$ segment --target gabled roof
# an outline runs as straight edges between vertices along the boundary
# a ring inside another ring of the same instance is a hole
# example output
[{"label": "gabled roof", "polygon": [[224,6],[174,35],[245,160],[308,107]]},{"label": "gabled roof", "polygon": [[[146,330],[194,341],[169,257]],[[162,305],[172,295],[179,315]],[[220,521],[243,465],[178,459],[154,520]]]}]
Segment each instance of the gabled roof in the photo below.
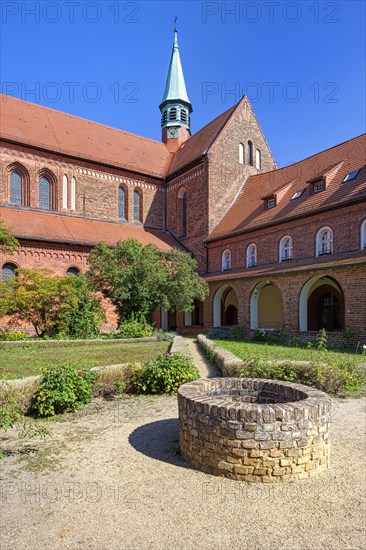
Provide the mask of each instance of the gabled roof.
[{"label": "gabled roof", "polygon": [[167,251],[174,247],[180,247],[172,236],[160,230],[156,230],[124,224],[94,220],[53,213],[37,212],[33,210],[18,209],[11,207],[2,207],[0,211],[0,215],[13,236],[22,239],[68,244],[74,244],[86,246],[93,246],[99,242],[104,242],[110,246],[114,246],[118,241],[132,238],[136,239],[144,245],[153,244],[163,251]]},{"label": "gabled roof", "polygon": [[0,138],[75,157],[115,166],[149,175],[161,177],[167,173],[173,156],[162,142],[156,141],[58,111],[14,98],[9,96],[0,95]]},{"label": "gabled roof", "polygon": [[[248,230],[252,230],[271,223],[277,223],[293,217],[314,213],[319,210],[345,203],[351,200],[366,199],[366,133],[355,138],[305,159],[290,166],[249,177],[245,184],[243,190],[237,200],[211,234],[208,241]],[[277,198],[277,204],[274,208],[266,209],[262,198],[278,193],[282,188],[286,191]],[[311,182],[317,177],[324,177],[326,183],[325,190],[318,193],[312,193]],[[343,183],[345,176],[356,169],[362,169],[354,180]],[[291,200],[295,193],[305,188],[304,193],[297,199]]]},{"label": "gabled roof", "polygon": [[173,174],[204,154],[213,143],[235,110],[238,104],[236,104],[230,108],[190,137],[187,141],[182,144],[175,154],[174,158],[169,171],[169,174]]}]

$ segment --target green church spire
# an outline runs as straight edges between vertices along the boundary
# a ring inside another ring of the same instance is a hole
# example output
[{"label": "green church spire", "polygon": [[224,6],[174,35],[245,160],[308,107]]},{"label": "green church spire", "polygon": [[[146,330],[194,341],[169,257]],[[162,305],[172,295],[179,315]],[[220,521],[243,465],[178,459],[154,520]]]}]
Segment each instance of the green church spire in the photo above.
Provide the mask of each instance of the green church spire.
[{"label": "green church spire", "polygon": [[[179,133],[181,138],[187,139],[190,134],[190,114],[193,110],[187,93],[180,56],[178,42],[178,32],[176,27],[174,27],[174,37],[173,48],[170,61],[167,79],[162,101],[159,107],[162,114],[161,123],[163,130],[163,140],[165,143],[167,138],[177,138]],[[180,129],[185,129],[185,134],[181,134]]]}]

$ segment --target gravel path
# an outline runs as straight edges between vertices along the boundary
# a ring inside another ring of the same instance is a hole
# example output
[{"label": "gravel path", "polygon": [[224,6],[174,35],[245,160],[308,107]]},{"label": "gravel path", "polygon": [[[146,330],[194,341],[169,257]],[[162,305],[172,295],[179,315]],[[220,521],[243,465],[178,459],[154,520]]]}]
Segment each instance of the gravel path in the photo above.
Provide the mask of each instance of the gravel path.
[{"label": "gravel path", "polygon": [[40,441],[31,440],[19,442],[13,432],[8,434],[1,447],[14,452],[1,461],[1,550],[49,550],[192,549],[294,550],[325,549],[365,549],[365,423],[366,403],[364,399],[337,401],[338,409],[333,416],[331,469],[318,477],[285,486],[248,484],[207,475],[191,468],[181,459],[178,449],[177,401],[175,397],[139,397],[109,402],[96,400],[81,413],[47,424],[54,432],[53,438]]}]

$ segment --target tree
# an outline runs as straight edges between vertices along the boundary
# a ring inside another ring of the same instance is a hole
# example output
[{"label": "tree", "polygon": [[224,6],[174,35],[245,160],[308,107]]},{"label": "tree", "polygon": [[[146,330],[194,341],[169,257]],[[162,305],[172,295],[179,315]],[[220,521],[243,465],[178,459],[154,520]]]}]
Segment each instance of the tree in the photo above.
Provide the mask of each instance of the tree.
[{"label": "tree", "polygon": [[0,309],[3,314],[13,315],[14,321],[21,320],[32,324],[38,336],[42,337],[48,334],[52,334],[61,330],[65,323],[67,315],[78,307],[78,297],[72,277],[64,277],[54,276],[50,270],[44,269],[18,269],[15,277],[9,277],[5,282],[0,284]]},{"label": "tree", "polygon": [[2,219],[0,217],[0,252],[7,254],[12,254],[16,249],[20,245],[17,239],[10,235],[9,231],[5,225]]},{"label": "tree", "polygon": [[154,245],[144,245],[133,239],[117,242],[116,248],[108,248],[106,244],[102,243],[97,244],[90,254],[88,275],[95,289],[101,291],[105,297],[110,299],[116,308],[120,322],[124,318],[134,316],[146,319],[148,315],[161,306],[169,310],[176,309],[183,311],[192,311],[194,299],[204,300],[208,292],[206,283],[199,278],[196,271],[197,267],[197,262],[187,254],[175,249],[165,255]]},{"label": "tree", "polygon": [[68,277],[71,279],[75,289],[78,301],[77,308],[71,308],[65,316],[63,329],[66,335],[72,338],[84,338],[82,339],[97,337],[100,332],[100,327],[101,321],[105,319],[105,312],[100,302],[95,296],[89,280],[85,275],[73,275]]}]

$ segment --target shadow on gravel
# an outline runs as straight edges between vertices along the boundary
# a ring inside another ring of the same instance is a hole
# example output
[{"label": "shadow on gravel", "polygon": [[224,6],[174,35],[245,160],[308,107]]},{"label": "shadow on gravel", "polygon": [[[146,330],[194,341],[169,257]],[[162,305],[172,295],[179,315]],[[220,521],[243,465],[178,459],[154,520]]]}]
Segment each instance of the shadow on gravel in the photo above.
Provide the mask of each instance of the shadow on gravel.
[{"label": "shadow on gravel", "polygon": [[129,437],[129,443],[138,451],[151,458],[189,469],[195,469],[185,462],[181,456],[179,448],[179,422],[177,418],[173,418],[154,422],[141,426],[133,431]]}]

